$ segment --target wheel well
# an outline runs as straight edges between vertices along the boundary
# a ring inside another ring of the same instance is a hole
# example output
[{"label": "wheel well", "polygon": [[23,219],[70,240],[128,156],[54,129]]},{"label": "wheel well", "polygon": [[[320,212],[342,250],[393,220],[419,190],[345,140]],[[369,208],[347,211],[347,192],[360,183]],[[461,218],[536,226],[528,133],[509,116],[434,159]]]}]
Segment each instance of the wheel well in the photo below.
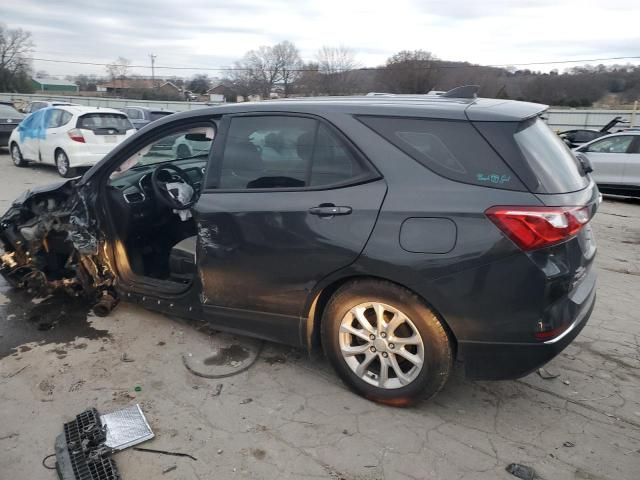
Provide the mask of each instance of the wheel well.
[{"label": "wheel well", "polygon": [[66,156],[66,152],[61,148],[63,147],[56,147],[54,151],[54,157],[59,153],[57,152],[61,152],[65,154]]},{"label": "wheel well", "polygon": [[448,335],[452,345],[454,357],[456,359],[458,350],[457,340],[452,330],[444,318],[436,308],[426,299],[421,295],[404,285],[389,280],[384,278],[373,276],[353,276],[340,279],[323,288],[321,292],[315,298],[310,308],[307,322],[307,345],[310,351],[321,350],[321,325],[323,312],[327,304],[335,292],[344,285],[355,281],[372,280],[383,281],[394,284],[409,291],[420,298],[436,315],[442,323]]}]

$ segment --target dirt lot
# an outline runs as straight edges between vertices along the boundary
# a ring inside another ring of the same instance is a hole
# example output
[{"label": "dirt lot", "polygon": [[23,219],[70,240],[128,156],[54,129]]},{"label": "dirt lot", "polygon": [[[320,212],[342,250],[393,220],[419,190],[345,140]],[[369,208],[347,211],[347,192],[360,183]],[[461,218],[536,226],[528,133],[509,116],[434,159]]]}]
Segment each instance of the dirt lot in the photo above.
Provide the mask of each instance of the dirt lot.
[{"label": "dirt lot", "polygon": [[[515,382],[473,382],[463,379],[461,367],[436,399],[407,410],[377,406],[348,392],[323,359],[311,359],[302,351],[267,343],[252,368],[238,375],[218,380],[198,377],[186,371],[182,355],[200,355],[222,345],[215,364],[239,365],[259,349],[257,341],[213,333],[208,329],[122,303],[108,318],[94,318],[85,306],[55,297],[38,303],[0,282],[0,478],[53,479],[56,474],[41,467],[41,459],[53,451],[53,443],[63,424],[91,405],[104,413],[139,401],[157,437],[144,447],[189,453],[198,460],[128,450],[115,455],[123,479],[327,478],[332,479],[514,479],[504,468],[513,461],[533,467],[542,479],[637,479],[640,463],[640,201],[606,199],[594,222],[599,243],[599,298],[591,321],[573,344],[547,366],[560,377],[545,380],[536,373]],[[0,152],[0,210],[4,211],[15,196],[30,186],[56,180],[55,171],[45,168],[15,169],[5,150]]]}]

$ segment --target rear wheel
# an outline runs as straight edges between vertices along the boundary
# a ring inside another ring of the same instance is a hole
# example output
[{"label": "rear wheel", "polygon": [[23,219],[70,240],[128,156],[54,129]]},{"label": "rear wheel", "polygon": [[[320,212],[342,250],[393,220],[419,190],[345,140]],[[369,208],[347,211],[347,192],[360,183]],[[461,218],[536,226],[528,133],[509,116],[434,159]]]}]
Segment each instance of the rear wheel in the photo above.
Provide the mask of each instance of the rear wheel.
[{"label": "rear wheel", "polygon": [[68,157],[64,151],[58,150],[55,155],[55,162],[59,175],[65,178],[69,178],[75,176],[75,169],[71,168]]},{"label": "rear wheel", "polygon": [[434,313],[419,297],[403,288],[391,283],[371,280],[352,282],[339,289],[326,305],[322,320],[322,341],[325,352],[341,379],[355,392],[373,401],[396,406],[407,406],[421,399],[433,397],[444,386],[452,369],[453,354],[448,335],[442,323]]},{"label": "rear wheel", "polygon": [[19,146],[15,143],[13,143],[11,147],[11,155],[14,165],[18,167],[25,167],[27,164],[22,155]]}]

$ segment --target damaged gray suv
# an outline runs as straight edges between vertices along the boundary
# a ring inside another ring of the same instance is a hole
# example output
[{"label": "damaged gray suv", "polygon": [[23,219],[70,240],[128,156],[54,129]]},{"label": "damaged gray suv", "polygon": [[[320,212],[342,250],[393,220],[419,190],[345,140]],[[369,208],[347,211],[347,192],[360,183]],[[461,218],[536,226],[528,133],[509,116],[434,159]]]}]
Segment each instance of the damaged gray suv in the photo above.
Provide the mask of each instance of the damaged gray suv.
[{"label": "damaged gray suv", "polygon": [[[346,385],[370,400],[402,406],[437,393],[451,375],[454,359],[462,359],[467,377],[478,379],[508,379],[523,376],[551,360],[578,335],[590,316],[595,300],[595,245],[590,222],[598,207],[600,195],[587,170],[540,118],[545,105],[477,98],[463,87],[441,96],[380,96],[289,100],[219,106],[173,115],[151,124],[117,147],[82,177],[31,190],[15,201],[0,221],[1,273],[13,285],[41,295],[58,290],[93,301],[95,314],[107,315],[121,299],[155,310],[210,322],[217,328],[311,349],[321,347]],[[200,145],[196,155],[178,159],[169,143],[178,139]]]}]

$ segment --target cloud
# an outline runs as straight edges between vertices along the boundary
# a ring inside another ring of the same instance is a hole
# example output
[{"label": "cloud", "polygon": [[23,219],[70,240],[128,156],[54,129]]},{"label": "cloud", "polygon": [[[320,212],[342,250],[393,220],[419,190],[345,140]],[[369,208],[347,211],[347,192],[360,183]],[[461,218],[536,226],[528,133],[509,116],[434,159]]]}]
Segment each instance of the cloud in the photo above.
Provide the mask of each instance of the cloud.
[{"label": "cloud", "polygon": [[[36,47],[36,57],[106,63],[120,56],[130,59],[134,64],[148,65],[150,52],[157,55],[157,64],[195,67],[193,71],[158,71],[162,74],[192,75],[201,67],[228,66],[250,49],[284,40],[294,41],[307,61],[313,59],[317,50],[324,45],[346,45],[356,50],[359,63],[368,66],[380,65],[395,52],[405,49],[425,49],[444,59],[489,64],[516,63],[635,54],[639,38],[635,24],[640,13],[640,3],[628,0],[618,0],[614,9],[609,1],[551,0],[529,0],[525,2],[506,0],[393,0],[300,0],[296,2],[285,0],[192,0],[185,2],[162,0],[114,0],[92,3],[90,7],[83,0],[23,0],[2,3],[0,17],[10,28],[21,27],[32,32]],[[35,61],[33,66],[60,75],[80,73],[104,73],[104,68]],[[137,69],[136,73],[149,74],[148,69]]]}]

